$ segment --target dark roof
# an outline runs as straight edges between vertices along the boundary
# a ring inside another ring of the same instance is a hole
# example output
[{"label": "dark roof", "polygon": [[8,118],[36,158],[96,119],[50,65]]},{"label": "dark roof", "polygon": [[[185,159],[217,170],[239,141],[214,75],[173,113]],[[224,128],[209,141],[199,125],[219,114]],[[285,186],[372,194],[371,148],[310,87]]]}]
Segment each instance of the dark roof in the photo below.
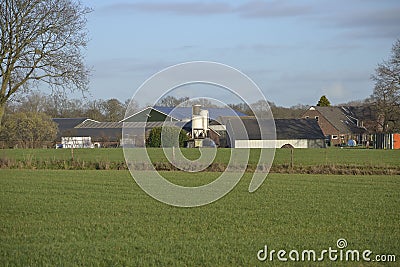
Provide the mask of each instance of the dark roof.
[{"label": "dark roof", "polygon": [[328,106],[330,107],[325,107],[315,106],[317,107],[313,107],[322,114],[338,131],[342,133],[346,133],[350,130],[347,126],[345,122],[347,119],[345,115],[341,110],[339,107],[334,107]]},{"label": "dark roof", "polygon": [[352,133],[357,134],[366,132],[366,129],[358,126],[358,120],[355,116],[357,115],[350,113],[345,107],[331,107],[333,106],[325,107],[315,106],[314,108],[324,116],[339,132],[344,133]]},{"label": "dark roof", "polygon": [[57,123],[59,131],[62,132],[72,129],[83,122],[89,118],[53,118],[52,120],[56,123]]},{"label": "dark roof", "polygon": [[276,140],[303,139],[326,139],[316,120],[300,119],[286,119],[264,120],[259,120],[259,122],[253,117],[240,118],[248,134],[248,138],[240,129],[242,129],[239,119],[228,119],[227,128],[229,134],[233,133],[234,134],[233,138],[237,140],[262,140],[261,136],[260,127],[264,127],[263,130],[265,135],[264,140],[271,140],[274,135],[271,131],[273,131],[273,127],[272,123],[275,123],[276,135]]},{"label": "dark roof", "polygon": [[[173,107],[153,106],[155,107],[150,107],[146,108],[146,109],[150,108],[164,114],[176,119],[180,121],[186,121],[191,120],[192,114],[192,107]],[[247,116],[247,115],[238,111],[233,110],[229,108],[212,108],[204,107],[201,109],[205,109],[208,110],[209,114],[209,118],[212,120],[216,120],[220,117],[225,116]],[[124,121],[133,116],[143,111],[144,110],[142,110],[128,117],[121,121]]]},{"label": "dark roof", "polygon": [[288,139],[326,139],[317,121],[316,120],[298,119],[275,119],[275,122],[277,134],[277,140]]},{"label": "dark roof", "polygon": [[90,136],[92,139],[92,141],[117,141],[121,140],[122,132],[120,128],[75,128],[71,135],[74,136]]},{"label": "dark roof", "polygon": [[[91,136],[93,141],[99,141],[103,140],[114,141],[119,141],[122,135],[122,128],[125,127],[134,130],[147,129],[155,127],[160,127],[164,125],[169,126],[175,126],[184,128],[185,122],[122,122],[99,122],[91,120],[86,120],[80,124],[75,127],[73,132],[74,136]],[[137,133],[140,134],[141,132]]]},{"label": "dark roof", "polygon": [[164,125],[169,126],[174,126],[181,127],[187,123],[183,122],[168,122],[170,121],[164,122],[102,122],[90,121],[86,121],[76,126],[75,128],[80,129],[85,129],[89,128],[94,129],[105,129],[109,128],[118,129],[122,129],[123,127],[130,128],[147,128],[160,127]]}]

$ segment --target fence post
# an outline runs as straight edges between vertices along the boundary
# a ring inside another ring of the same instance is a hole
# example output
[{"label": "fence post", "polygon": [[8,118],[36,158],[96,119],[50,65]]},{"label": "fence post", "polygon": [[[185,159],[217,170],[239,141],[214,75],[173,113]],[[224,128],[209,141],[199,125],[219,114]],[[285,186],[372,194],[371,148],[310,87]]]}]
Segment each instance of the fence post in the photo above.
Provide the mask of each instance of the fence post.
[{"label": "fence post", "polygon": [[290,166],[292,170],[294,166],[294,148],[291,148],[291,153]]}]

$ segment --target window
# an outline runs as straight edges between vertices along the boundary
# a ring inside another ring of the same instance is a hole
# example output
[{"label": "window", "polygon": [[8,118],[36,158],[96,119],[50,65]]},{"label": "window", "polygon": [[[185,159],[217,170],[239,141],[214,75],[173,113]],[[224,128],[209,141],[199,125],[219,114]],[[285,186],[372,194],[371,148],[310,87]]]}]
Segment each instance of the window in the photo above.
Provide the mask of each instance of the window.
[{"label": "window", "polygon": [[338,135],[332,135],[332,139],[338,139]]},{"label": "window", "polygon": [[309,119],[309,116],[305,116],[306,119]]},{"label": "window", "polygon": [[316,121],[318,122],[319,120],[319,116],[315,116]]}]

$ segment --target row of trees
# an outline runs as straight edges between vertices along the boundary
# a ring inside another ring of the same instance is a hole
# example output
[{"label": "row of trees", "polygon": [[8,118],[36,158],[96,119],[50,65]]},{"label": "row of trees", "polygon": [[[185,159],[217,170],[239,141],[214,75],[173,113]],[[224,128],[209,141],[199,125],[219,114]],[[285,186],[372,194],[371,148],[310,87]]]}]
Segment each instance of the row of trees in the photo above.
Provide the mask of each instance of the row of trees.
[{"label": "row of trees", "polygon": [[[267,102],[264,100],[260,100],[256,102],[249,105],[245,103],[226,104],[231,108],[237,111],[241,112],[250,116],[254,116],[254,113],[261,113],[265,112],[270,109],[275,118],[296,118],[300,117],[309,106],[300,104],[288,108],[286,107],[278,106],[272,102]],[[156,105],[170,107],[175,107],[179,105],[185,107],[190,107],[195,104],[199,104],[205,107],[211,108],[214,107],[220,107],[212,102],[208,99],[203,98],[192,100],[188,97],[182,97],[166,96],[159,101]]]},{"label": "row of trees", "polygon": [[[94,120],[115,122],[123,119],[130,100],[122,102],[117,99],[111,99],[105,100],[99,99],[93,100],[69,99],[63,94],[54,94],[48,95],[44,94],[39,91],[33,91],[33,92],[9,101],[6,107],[6,114],[34,112],[39,113],[43,113],[52,118],[69,118],[86,117]],[[255,112],[265,112],[269,106],[275,118],[298,118],[309,106],[300,104],[288,108],[275,105],[273,102],[265,102],[263,99],[249,105],[244,103],[232,104],[227,105],[233,109],[239,111],[250,116]],[[176,98],[172,96],[167,96],[159,101],[156,105],[168,107],[175,107],[179,105],[190,107],[195,104],[200,104],[205,107],[219,107],[207,99],[197,99],[190,102],[189,97]],[[133,114],[142,108],[137,103],[133,103],[130,107],[129,114]]]},{"label": "row of trees", "polygon": [[[13,99],[13,101],[9,101],[6,107],[6,113],[11,114],[19,112],[31,112],[44,113],[53,118],[70,118],[85,117],[100,121],[118,121],[124,118],[125,112],[130,100],[126,100],[125,102],[121,102],[117,99],[112,99],[104,100],[100,99],[94,100],[69,99],[63,94],[56,94],[46,95],[38,91],[34,91],[29,94]],[[131,105],[132,112],[138,111],[138,105]]]}]

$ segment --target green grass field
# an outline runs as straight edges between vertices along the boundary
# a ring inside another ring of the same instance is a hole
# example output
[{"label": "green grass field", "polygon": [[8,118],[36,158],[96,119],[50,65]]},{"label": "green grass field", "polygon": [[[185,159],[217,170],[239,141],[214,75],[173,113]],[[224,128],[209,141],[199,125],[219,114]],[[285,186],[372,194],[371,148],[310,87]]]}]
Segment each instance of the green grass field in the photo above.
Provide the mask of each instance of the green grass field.
[{"label": "green grass field", "polygon": [[[375,166],[396,166],[400,165],[400,150],[348,149],[341,149],[334,148],[330,149],[294,149],[294,164],[303,166],[331,164],[348,165]],[[0,158],[7,158],[21,161],[38,160],[42,161],[56,159],[67,160],[71,159],[71,149],[4,149],[0,151]],[[74,156],[75,160],[113,162],[124,162],[124,158],[122,149],[74,149]],[[289,164],[291,160],[290,149],[276,149],[274,163],[276,165]],[[148,149],[150,156],[154,162],[166,162],[167,160],[163,154],[161,149],[153,148]],[[218,149],[217,156],[214,162],[224,163],[228,162],[230,155],[230,149]],[[197,149],[182,149],[184,154],[189,158],[194,159],[200,155]],[[250,164],[256,164],[258,160],[259,150],[253,148],[249,161]]]},{"label": "green grass field", "polygon": [[[270,174],[259,190],[251,194],[247,192],[251,176],[247,173],[234,190],[217,202],[198,208],[175,208],[159,202],[146,195],[136,184],[127,171],[0,170],[0,266],[63,266],[68,265],[99,266],[270,266],[280,262],[258,262],[256,253],[266,245],[271,249],[299,250],[308,249],[319,251],[331,247],[336,249],[336,242],[340,237],[347,240],[349,249],[370,250],[375,254],[397,254],[397,262],[387,265],[396,267],[400,260],[400,176],[334,176]],[[219,173],[197,173],[190,176],[175,172],[165,172],[165,176],[173,182],[190,186],[201,181],[205,183],[215,178]],[[118,159],[120,152],[102,154],[106,150],[85,150],[80,154],[97,152],[99,157]],[[344,266],[345,262],[333,262],[325,260],[321,265],[330,266]],[[353,262],[352,266],[380,266],[375,263]],[[350,150],[339,150],[334,152],[352,158]],[[51,153],[63,153],[68,158],[67,150],[51,150]],[[296,266],[316,264],[311,262],[296,262]]]}]

